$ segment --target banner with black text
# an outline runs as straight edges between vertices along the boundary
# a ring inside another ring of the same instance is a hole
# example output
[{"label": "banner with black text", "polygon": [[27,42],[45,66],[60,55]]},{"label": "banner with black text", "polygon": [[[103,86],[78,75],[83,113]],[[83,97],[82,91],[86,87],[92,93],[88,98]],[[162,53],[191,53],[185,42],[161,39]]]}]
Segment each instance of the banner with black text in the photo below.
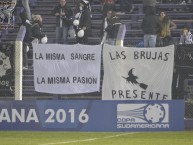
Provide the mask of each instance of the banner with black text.
[{"label": "banner with black text", "polygon": [[49,44],[33,44],[33,49],[34,53],[33,57],[34,65],[34,75],[35,91],[40,92],[58,94],[71,94],[84,93],[95,92],[99,91],[100,85],[100,75],[101,53],[101,45],[91,45],[93,46],[79,44],[73,45]]},{"label": "banner with black text", "polygon": [[174,55],[174,47],[173,45],[165,47],[155,48],[146,48],[126,47],[112,46],[108,45],[104,45],[103,58],[104,70],[104,74],[102,90],[102,99],[105,100],[171,100],[171,91],[173,71]]}]

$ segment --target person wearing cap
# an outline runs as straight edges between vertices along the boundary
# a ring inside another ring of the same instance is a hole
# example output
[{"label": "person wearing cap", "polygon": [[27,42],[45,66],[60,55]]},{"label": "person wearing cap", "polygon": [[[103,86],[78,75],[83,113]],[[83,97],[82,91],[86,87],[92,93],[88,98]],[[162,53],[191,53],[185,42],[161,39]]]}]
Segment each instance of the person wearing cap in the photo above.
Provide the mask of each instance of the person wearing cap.
[{"label": "person wearing cap", "polygon": [[90,32],[91,24],[91,12],[89,6],[90,5],[88,1],[84,0],[81,0],[79,6],[79,11],[75,16],[75,21],[74,19],[73,23],[75,27],[76,35],[76,39],[77,43],[83,44],[87,44],[88,42],[88,36]]},{"label": "person wearing cap", "polygon": [[59,0],[59,5],[54,8],[53,13],[56,17],[56,43],[60,43],[67,44],[68,29],[69,29],[71,22],[71,18],[73,14],[73,12],[71,8],[67,6],[66,1],[67,0]]},{"label": "person wearing cap", "polygon": [[183,29],[180,39],[179,45],[180,44],[193,44],[193,42],[192,37],[193,37],[188,27],[186,25]]}]

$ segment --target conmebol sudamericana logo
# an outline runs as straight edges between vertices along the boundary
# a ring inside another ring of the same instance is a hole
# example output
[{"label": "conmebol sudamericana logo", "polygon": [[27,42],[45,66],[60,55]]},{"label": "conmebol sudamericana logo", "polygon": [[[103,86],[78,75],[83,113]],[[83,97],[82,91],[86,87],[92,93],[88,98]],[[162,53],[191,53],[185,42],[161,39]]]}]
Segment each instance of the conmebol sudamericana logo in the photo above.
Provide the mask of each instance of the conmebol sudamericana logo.
[{"label": "conmebol sudamericana logo", "polygon": [[[169,109],[168,104],[160,104],[156,103],[158,104],[118,104],[117,107],[117,114],[118,122],[121,123],[159,123],[168,123],[169,121]],[[128,121],[124,121],[127,120],[129,120]],[[129,122],[130,119],[131,122]]]}]

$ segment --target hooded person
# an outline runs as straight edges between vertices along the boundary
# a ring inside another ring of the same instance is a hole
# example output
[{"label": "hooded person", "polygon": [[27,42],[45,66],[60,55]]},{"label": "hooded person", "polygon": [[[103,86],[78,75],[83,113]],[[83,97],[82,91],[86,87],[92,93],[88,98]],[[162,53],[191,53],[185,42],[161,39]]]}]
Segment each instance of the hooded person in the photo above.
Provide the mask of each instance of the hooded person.
[{"label": "hooded person", "polygon": [[90,32],[91,24],[91,13],[90,6],[89,2],[85,0],[81,0],[79,4],[79,12],[75,15],[75,19],[73,23],[75,28],[76,34],[76,39],[77,43],[83,44],[87,44],[88,42],[88,36]]}]

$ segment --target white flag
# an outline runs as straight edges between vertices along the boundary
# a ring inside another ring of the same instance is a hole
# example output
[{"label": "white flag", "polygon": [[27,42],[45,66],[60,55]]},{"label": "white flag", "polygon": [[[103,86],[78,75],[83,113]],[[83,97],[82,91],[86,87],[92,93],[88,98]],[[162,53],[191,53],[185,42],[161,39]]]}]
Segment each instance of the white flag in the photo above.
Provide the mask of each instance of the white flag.
[{"label": "white flag", "polygon": [[174,46],[172,45],[167,47],[157,48],[148,48],[122,47],[116,46],[104,45],[103,60],[104,58],[104,74],[102,92],[102,99],[105,100],[171,100],[172,79],[173,75],[174,51]]},{"label": "white flag", "polygon": [[83,93],[94,92],[99,91],[100,85],[100,75],[101,53],[101,45],[91,45],[93,46],[79,44],[73,45],[49,44],[33,44],[33,48],[34,56],[33,54],[34,68],[34,75],[35,91],[40,92],[58,94],[70,94]]}]

